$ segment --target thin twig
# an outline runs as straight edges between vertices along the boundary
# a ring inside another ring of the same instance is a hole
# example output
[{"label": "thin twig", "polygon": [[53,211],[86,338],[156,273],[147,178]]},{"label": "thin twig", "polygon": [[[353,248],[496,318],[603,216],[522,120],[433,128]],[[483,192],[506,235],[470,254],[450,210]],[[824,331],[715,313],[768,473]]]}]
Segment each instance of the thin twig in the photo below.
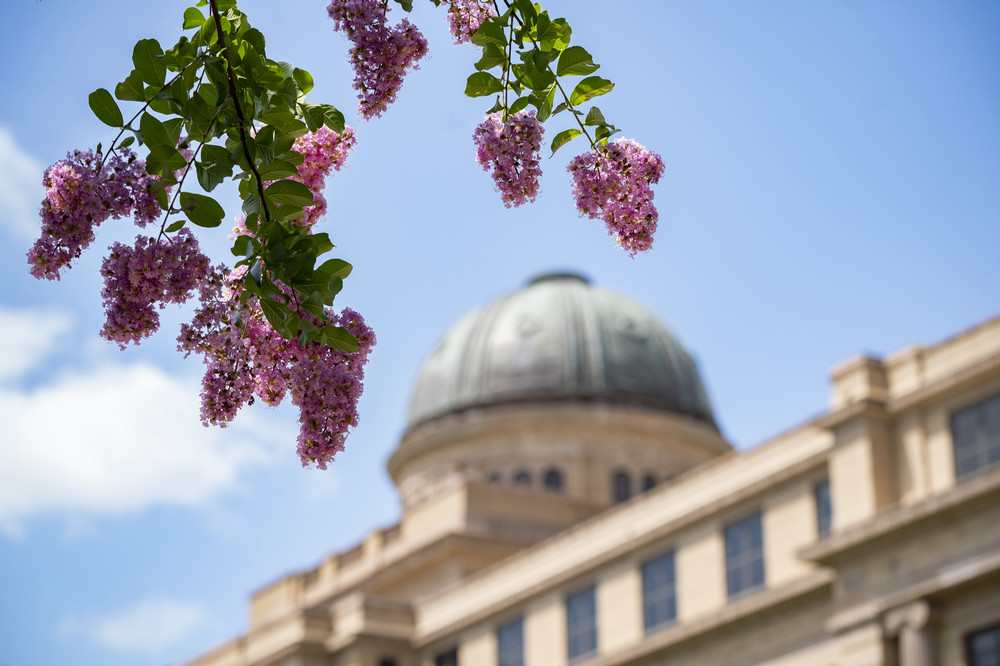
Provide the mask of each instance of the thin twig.
[{"label": "thin twig", "polygon": [[[546,69],[554,75],[555,84],[562,95],[565,103],[585,136],[594,150],[598,148],[595,142],[591,137],[585,125],[580,119],[579,115],[576,111],[576,107],[572,104],[568,96],[559,81],[558,75],[552,70],[551,63],[546,63]],[[516,8],[511,13],[512,17],[517,20],[521,27],[524,27],[524,22],[517,14]],[[538,43],[529,35],[527,35],[533,46],[539,48]],[[507,0],[503,0],[509,10],[512,4]]]},{"label": "thin twig", "polygon": [[247,121],[243,112],[235,82],[235,76],[228,55],[228,48],[224,39],[222,26],[216,0],[210,0],[210,9],[213,15],[217,30],[219,41],[226,64],[229,87],[239,121],[239,132],[244,155],[254,176],[260,198],[265,220],[269,222],[270,218],[264,194],[263,182],[256,164],[250,153],[246,129]]}]

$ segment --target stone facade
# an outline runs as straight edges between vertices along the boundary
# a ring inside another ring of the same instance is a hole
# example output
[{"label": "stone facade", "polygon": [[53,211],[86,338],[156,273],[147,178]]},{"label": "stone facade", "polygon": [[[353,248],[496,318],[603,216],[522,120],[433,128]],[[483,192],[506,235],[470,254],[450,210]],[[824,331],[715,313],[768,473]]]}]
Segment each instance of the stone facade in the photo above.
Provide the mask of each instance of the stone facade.
[{"label": "stone facade", "polygon": [[855,358],[834,369],[830,412],[745,453],[734,452],[704,415],[595,396],[570,400],[513,400],[449,410],[446,400],[434,400],[437,416],[412,423],[388,465],[405,501],[399,525],[372,533],[358,548],[330,556],[314,569],[285,578],[253,595],[249,633],[190,663],[194,666],[650,666],[982,666],[1000,661],[1000,463],[1000,366],[1000,316],[929,348],[910,347],[885,359]]}]

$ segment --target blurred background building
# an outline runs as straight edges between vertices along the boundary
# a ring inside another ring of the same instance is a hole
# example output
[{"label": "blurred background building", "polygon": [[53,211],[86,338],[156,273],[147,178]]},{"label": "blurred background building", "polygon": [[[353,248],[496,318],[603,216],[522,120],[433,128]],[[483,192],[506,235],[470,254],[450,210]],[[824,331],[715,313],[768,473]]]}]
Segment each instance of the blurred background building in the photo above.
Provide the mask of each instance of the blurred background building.
[{"label": "blurred background building", "polygon": [[452,328],[425,361],[414,390],[406,432],[387,465],[402,497],[402,520],[346,552],[332,554],[314,569],[288,576],[252,595],[249,633],[192,662],[198,666],[596,666],[626,665],[1000,666],[1000,427],[1000,317],[930,347],[908,347],[884,359],[857,356],[833,369],[830,411],[747,452],[734,451],[719,432],[697,368],[674,334],[640,305],[571,274],[552,274],[471,313]]}]

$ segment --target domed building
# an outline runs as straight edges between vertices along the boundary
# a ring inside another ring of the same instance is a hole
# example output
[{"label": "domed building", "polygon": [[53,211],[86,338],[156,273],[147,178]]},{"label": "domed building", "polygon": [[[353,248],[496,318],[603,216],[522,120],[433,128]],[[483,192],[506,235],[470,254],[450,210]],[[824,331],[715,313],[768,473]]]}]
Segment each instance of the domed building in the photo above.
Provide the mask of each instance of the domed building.
[{"label": "domed building", "polygon": [[550,274],[469,314],[451,328],[424,362],[416,381],[404,435],[387,465],[403,501],[400,523],[372,533],[355,549],[331,555],[313,569],[287,576],[253,595],[249,633],[192,662],[198,666],[670,666],[998,666],[1000,656],[1000,317],[931,347],[909,347],[885,359],[858,356],[834,368],[830,411],[748,452],[736,453],[720,434],[701,378],[690,354],[669,329],[641,305],[572,274]]},{"label": "domed building", "polygon": [[717,430],[704,386],[690,355],[663,324],[641,306],[620,295],[591,286],[585,278],[570,274],[552,274],[533,279],[526,287],[473,312],[456,324],[426,359],[417,379],[405,435],[389,462],[389,471],[401,492],[404,508],[409,509],[447,490],[472,481],[544,489],[599,508],[626,499],[730,449]]}]

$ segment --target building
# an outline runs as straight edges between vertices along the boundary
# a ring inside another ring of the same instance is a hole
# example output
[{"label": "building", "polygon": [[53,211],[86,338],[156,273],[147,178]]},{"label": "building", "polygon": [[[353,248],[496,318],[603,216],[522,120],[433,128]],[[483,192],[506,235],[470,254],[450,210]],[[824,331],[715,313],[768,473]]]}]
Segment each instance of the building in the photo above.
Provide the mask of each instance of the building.
[{"label": "building", "polygon": [[193,662],[197,666],[651,666],[661,664],[711,666],[997,666],[1000,662],[1000,429],[1000,316],[929,348],[909,347],[884,359],[856,357],[833,369],[830,411],[748,452],[734,452],[718,431],[696,367],[673,335],[642,307],[574,275],[548,275],[460,320],[425,361],[416,385],[406,432],[387,465],[404,503],[400,524],[373,532],[357,548],[328,556],[317,568],[286,577],[252,596],[249,633]]}]

